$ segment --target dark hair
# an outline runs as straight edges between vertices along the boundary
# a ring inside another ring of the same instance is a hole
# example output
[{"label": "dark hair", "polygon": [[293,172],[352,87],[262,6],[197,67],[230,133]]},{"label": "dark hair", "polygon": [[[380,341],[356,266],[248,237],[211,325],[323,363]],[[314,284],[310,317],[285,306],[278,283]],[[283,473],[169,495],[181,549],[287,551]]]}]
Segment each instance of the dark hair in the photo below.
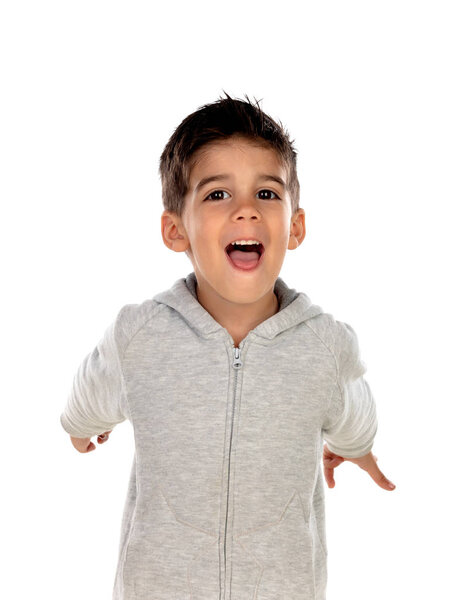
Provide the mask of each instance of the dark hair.
[{"label": "dark hair", "polygon": [[258,145],[271,148],[277,152],[282,162],[287,168],[288,175],[287,188],[291,198],[292,214],[299,208],[299,184],[296,168],[296,160],[297,154],[288,133],[284,128],[281,122],[277,123],[260,109],[258,101],[253,104],[245,94],[246,101],[231,98],[225,91],[226,96],[213,103],[204,105],[186,117],[174,131],[160,157],[159,171],[162,185],[162,197],[164,208],[181,216],[184,208],[184,198],[188,191],[190,171],[195,161],[190,161],[196,151],[206,144],[214,141],[227,139],[233,136],[240,136]]}]

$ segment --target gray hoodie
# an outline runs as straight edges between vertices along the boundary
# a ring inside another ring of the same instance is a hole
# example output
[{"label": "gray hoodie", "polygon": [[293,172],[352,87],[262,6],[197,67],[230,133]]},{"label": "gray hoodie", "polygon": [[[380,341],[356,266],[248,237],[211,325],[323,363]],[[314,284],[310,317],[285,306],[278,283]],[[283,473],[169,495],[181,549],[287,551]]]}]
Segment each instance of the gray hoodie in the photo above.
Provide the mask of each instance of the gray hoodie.
[{"label": "gray hoodie", "polygon": [[322,460],[323,438],[333,452],[345,457],[359,457],[371,451],[377,427],[375,403],[364,375],[366,368],[360,357],[356,334],[348,324],[336,320],[278,277],[273,288],[279,300],[279,311],[252,329],[236,348],[229,333],[197,301],[195,272],[177,280],[171,288],[141,303],[124,305],[94,350],[85,357],[76,374],[68,401],[60,420],[65,431],[75,437],[92,437],[129,418],[134,430],[135,451],[124,509],[112,600],[325,600],[327,563]]}]

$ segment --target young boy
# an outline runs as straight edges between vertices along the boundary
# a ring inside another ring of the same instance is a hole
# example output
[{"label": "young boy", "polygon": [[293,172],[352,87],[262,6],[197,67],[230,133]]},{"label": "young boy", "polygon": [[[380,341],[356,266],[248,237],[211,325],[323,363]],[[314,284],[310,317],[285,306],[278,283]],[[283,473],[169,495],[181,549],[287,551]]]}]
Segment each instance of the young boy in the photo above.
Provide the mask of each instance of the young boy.
[{"label": "young boy", "polygon": [[324,600],[327,576],[323,478],[320,466],[322,455],[327,485],[334,488],[333,469],[346,459],[359,465],[385,490],[394,488],[381,472],[371,451],[377,427],[375,406],[353,329],[312,303],[306,294],[289,288],[279,275],[287,249],[295,250],[305,238],[305,212],[300,207],[295,151],[284,129],[250,101],[234,100],[226,94],[226,98],[204,106],[184,119],[171,136],[161,156],[160,169],[163,192],[162,237],[168,248],[188,255],[194,270],[167,290],[141,303],[124,305],[94,350],[85,358],[78,371],[61,422],[77,451],[88,452],[96,448],[90,438],[98,433],[98,444],[106,441],[114,426],[128,418],[134,429],[135,453],[124,510],[113,600]]}]

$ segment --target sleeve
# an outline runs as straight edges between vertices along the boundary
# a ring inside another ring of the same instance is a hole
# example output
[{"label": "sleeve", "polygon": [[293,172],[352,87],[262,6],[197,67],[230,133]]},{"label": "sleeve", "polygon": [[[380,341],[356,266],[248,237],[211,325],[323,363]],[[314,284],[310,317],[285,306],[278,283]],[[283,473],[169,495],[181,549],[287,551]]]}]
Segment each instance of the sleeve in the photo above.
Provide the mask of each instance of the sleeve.
[{"label": "sleeve", "polygon": [[120,349],[117,342],[120,314],[107,328],[102,338],[92,352],[85,357],[74,376],[73,383],[65,408],[60,417],[60,421],[64,430],[74,437],[90,437],[113,429],[114,426],[128,418],[126,391],[121,367]]},{"label": "sleeve", "polygon": [[337,374],[332,396],[325,417],[323,427],[323,436],[329,450],[338,455],[347,458],[355,458],[363,456],[371,451],[377,429],[377,419],[375,402],[368,384],[363,377],[366,371],[366,367],[360,357],[359,348],[356,334],[349,324],[336,321],[336,329],[334,339],[334,352],[337,369]]}]

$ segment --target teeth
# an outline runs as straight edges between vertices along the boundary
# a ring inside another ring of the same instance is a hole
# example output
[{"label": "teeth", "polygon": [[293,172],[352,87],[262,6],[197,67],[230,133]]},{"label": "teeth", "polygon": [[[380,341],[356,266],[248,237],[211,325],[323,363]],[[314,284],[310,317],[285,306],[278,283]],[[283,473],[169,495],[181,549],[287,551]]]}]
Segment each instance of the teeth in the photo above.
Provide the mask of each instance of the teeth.
[{"label": "teeth", "polygon": [[260,244],[260,242],[256,240],[238,240],[230,243],[233,245],[243,245]]}]

